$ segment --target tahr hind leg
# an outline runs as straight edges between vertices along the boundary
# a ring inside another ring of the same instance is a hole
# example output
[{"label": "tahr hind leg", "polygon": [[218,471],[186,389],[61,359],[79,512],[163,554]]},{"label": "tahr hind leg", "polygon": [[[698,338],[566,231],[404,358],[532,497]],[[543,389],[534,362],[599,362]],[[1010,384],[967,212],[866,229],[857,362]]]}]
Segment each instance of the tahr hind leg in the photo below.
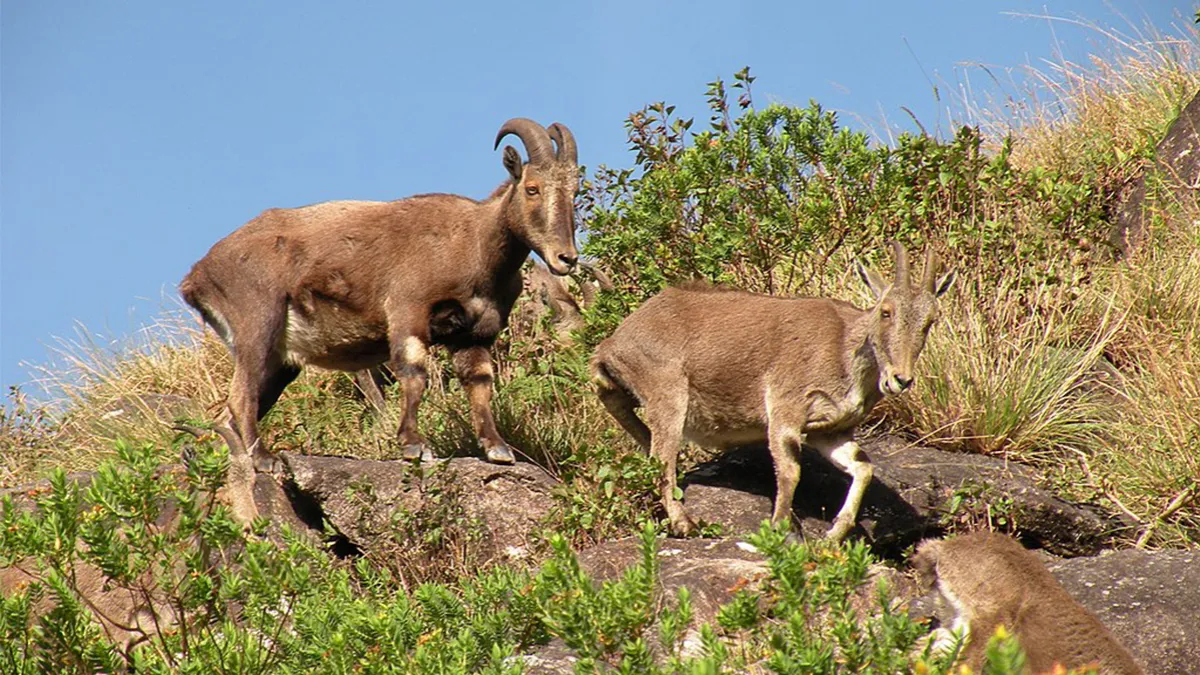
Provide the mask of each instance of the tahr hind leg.
[{"label": "tahr hind leg", "polygon": [[284,301],[271,304],[274,309],[269,315],[256,322],[233,326],[233,342],[234,369],[228,402],[233,426],[242,440],[245,452],[252,454],[255,467],[258,471],[268,472],[274,469],[275,458],[261,443],[257,423],[272,407],[288,383],[294,379],[300,370],[296,367],[284,364],[281,357],[276,351],[286,321],[286,307]]},{"label": "tahr hind leg", "polygon": [[401,456],[407,460],[432,461],[434,457],[418,430],[418,410],[427,385],[428,375],[425,362],[428,353],[425,341],[413,335],[405,335],[394,339],[391,344],[392,360],[397,369],[397,375],[403,389],[404,403],[404,413],[398,431],[399,440],[403,447]]},{"label": "tahr hind leg", "polygon": [[663,464],[663,473],[660,479],[661,501],[667,513],[672,533],[678,536],[687,536],[695,532],[696,524],[687,513],[680,499],[676,496],[677,482],[677,460],[682,444],[688,403],[686,380],[682,380],[675,386],[664,386],[663,391],[671,393],[656,397],[646,403],[645,409],[650,436],[650,453]]}]

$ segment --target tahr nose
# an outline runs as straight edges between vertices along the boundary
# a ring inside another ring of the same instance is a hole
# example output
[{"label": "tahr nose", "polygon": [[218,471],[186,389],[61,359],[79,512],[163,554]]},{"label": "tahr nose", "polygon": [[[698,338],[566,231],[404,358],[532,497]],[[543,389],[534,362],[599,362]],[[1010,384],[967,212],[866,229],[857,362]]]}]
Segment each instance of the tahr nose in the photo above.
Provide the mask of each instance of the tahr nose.
[{"label": "tahr nose", "polygon": [[578,258],[576,255],[564,254],[559,254],[558,257],[559,260],[570,268],[574,268],[577,264]]},{"label": "tahr nose", "polygon": [[898,385],[900,391],[904,391],[908,389],[911,385],[913,381],[912,377],[907,377],[899,375],[895,375],[894,378],[895,383]]}]

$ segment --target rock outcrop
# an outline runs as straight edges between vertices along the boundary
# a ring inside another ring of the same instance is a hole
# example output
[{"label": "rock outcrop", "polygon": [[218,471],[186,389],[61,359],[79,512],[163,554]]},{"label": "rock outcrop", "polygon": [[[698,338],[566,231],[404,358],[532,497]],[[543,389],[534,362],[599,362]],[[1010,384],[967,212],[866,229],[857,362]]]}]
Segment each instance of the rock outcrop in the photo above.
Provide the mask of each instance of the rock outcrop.
[{"label": "rock outcrop", "polygon": [[[1091,555],[1110,545],[1121,523],[1089,507],[1071,504],[1038,487],[1038,476],[1032,468],[988,457],[910,446],[896,437],[885,436],[861,442],[875,466],[875,478],[867,491],[860,514],[859,533],[869,538],[878,554],[894,557],[923,537],[936,536],[943,530],[951,503],[958,500],[960,509],[991,507],[1016,523],[1026,542],[1064,556]],[[685,477],[685,505],[696,518],[722,525],[729,534],[756,530],[763,519],[770,518],[774,488],[774,471],[766,448],[750,447],[733,451],[697,468]],[[802,453],[802,473],[793,508],[805,536],[822,536],[845,499],[850,478],[809,451]]]},{"label": "rock outcrop", "polygon": [[1138,246],[1146,236],[1145,227],[1150,207],[1175,201],[1190,200],[1195,205],[1200,193],[1200,91],[1183,109],[1156,147],[1154,164],[1126,189],[1120,196],[1113,215],[1114,224],[1109,236],[1110,242],[1124,254]]},{"label": "rock outcrop", "polygon": [[[737,588],[754,588],[768,574],[764,557],[751,547],[733,538],[722,539],[666,539],[660,541],[657,553],[660,567],[658,581],[665,597],[674,599],[680,587],[687,587],[691,594],[695,620],[699,623],[712,622],[721,606],[731,600]],[[599,544],[579,554],[580,567],[598,582],[617,578],[629,567],[641,561],[640,542],[636,537]]]},{"label": "rock outcrop", "polygon": [[457,522],[479,536],[470,538],[470,557],[478,563],[526,557],[530,538],[553,506],[552,489],[556,481],[540,467],[526,462],[504,467],[473,458],[456,458],[430,464],[283,454],[286,476],[284,487],[293,505],[297,505],[311,526],[318,527],[325,518],[347,544],[364,552],[385,544],[408,526],[419,527],[423,518]]},{"label": "rock outcrop", "polygon": [[1200,551],[1163,550],[1149,551],[1127,549],[1107,552],[1100,556],[1053,561],[1048,564],[1049,569],[1072,596],[1093,613],[1122,641],[1148,673],[1196,673],[1200,659]]}]

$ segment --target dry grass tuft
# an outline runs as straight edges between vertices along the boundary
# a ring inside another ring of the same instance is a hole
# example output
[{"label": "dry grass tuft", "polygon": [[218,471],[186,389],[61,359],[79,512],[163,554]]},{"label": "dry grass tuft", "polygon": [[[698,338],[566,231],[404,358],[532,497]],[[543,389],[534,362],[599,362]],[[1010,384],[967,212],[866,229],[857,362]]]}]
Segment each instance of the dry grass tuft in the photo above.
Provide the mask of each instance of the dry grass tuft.
[{"label": "dry grass tuft", "polygon": [[1178,544],[1200,540],[1200,325],[1200,204],[1168,218],[1156,244],[1145,247],[1127,261],[1105,270],[1084,300],[1093,307],[1108,301],[1128,309],[1128,317],[1112,340],[1112,352],[1125,374],[1125,399],[1103,440],[1089,456],[1090,470],[1104,491],[1143,524],[1139,543]]},{"label": "dry grass tuft", "polygon": [[[980,66],[1001,89],[1011,88],[1010,92],[973,101],[969,82],[959,90],[966,92],[960,104],[968,123],[978,124],[988,137],[998,140],[1010,135],[1017,140],[1012,154],[1014,165],[1024,169],[1043,168],[1083,174],[1100,168],[1117,169],[1126,176],[1136,172],[1146,157],[1147,139],[1157,140],[1170,122],[1200,88],[1200,29],[1191,23],[1179,23],[1166,32],[1151,26],[1140,27],[1132,24],[1121,30],[1086,20],[1051,16],[1021,15],[1025,18],[1081,26],[1096,33],[1096,50],[1083,64],[1062,59],[1016,70],[1020,84],[1002,85],[987,67]],[[1097,159],[1107,160],[1098,166]]]},{"label": "dry grass tuft", "polygon": [[[1140,522],[1139,545],[1176,545],[1200,541],[1200,304],[1200,202],[1151,204],[1151,241],[1127,261],[1115,262],[1088,255],[1065,285],[1022,287],[1019,269],[960,285],[948,303],[946,321],[933,332],[921,368],[928,375],[911,396],[890,404],[893,420],[916,436],[943,447],[1005,456],[1043,466],[1076,498],[1100,498]],[[1189,23],[1168,36],[1148,29],[1130,35],[1098,25],[1052,17],[1037,17],[1089,26],[1103,39],[1102,53],[1081,64],[1062,61],[1026,71],[1028,86],[1017,96],[983,106],[964,100],[966,113],[994,140],[1012,135],[1014,164],[1027,170],[1050,171],[1081,178],[1111,200],[1152,161],[1154,146],[1185,105],[1200,91],[1200,31]],[[1014,220],[1014,233],[1044,226],[1019,211],[996,215]],[[1161,193],[1187,194],[1167,176],[1159,176]],[[1095,232],[1086,238],[1100,241],[1105,233]]]},{"label": "dry grass tuft", "polygon": [[1080,499],[1100,499],[1137,521],[1139,545],[1193,545],[1200,540],[1200,350],[1200,206],[1161,214],[1156,238],[1129,259],[1093,266],[1090,282],[1076,295],[1051,286],[1017,291],[1015,274],[996,288],[980,277],[960,286],[946,304],[944,320],[931,335],[921,363],[922,380],[910,394],[886,403],[889,421],[926,443],[948,449],[997,455],[1040,466],[1061,483],[1068,495]]},{"label": "dry grass tuft", "polygon": [[1095,331],[1076,340],[1068,332],[1072,319],[1064,308],[1043,309],[1052,303],[1047,286],[1019,292],[1012,287],[991,288],[988,280],[978,279],[957,290],[945,307],[945,317],[933,331],[921,359],[922,380],[912,393],[888,403],[892,420],[918,435],[923,443],[948,449],[995,455],[1024,462],[1061,461],[1064,456],[1096,445],[1103,433],[1103,425],[1111,414],[1111,395],[1104,368],[1104,352],[1123,318],[1110,311]]},{"label": "dry grass tuft", "polygon": [[56,466],[69,471],[88,470],[112,454],[115,440],[131,438],[166,443],[175,435],[170,426],[175,417],[204,418],[224,402],[225,390],[232,367],[226,348],[213,334],[204,332],[195,317],[178,308],[172,308],[130,338],[116,342],[106,342],[79,326],[76,340],[60,339],[50,363],[34,367],[34,386],[42,391],[46,402],[34,405],[18,391],[0,429],[0,485],[27,481]]}]

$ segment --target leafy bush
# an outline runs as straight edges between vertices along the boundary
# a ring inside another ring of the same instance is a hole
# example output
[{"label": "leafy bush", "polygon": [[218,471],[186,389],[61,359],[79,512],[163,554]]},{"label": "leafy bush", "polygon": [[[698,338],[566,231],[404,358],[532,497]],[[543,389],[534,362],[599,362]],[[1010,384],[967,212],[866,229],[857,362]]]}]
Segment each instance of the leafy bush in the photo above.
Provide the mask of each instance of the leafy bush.
[{"label": "leafy bush", "polygon": [[[197,450],[187,470],[162,469],[164,454],[149,445],[117,445],[117,461],[103,464],[86,487],[56,470],[45,493],[36,495],[37,510],[18,509],[7,495],[0,514],[0,566],[29,580],[26,592],[5,598],[3,622],[9,646],[4,660],[32,669],[109,670],[120,660],[110,639],[149,639],[142,649],[172,664],[176,651],[175,636],[207,623],[194,617],[212,617],[209,608],[222,593],[216,563],[231,554],[240,533],[215,495],[229,462],[227,456],[208,447]],[[35,622],[31,612],[45,600],[54,608]],[[92,611],[107,619],[97,625]],[[77,593],[81,587],[92,593]]]},{"label": "leafy bush", "polygon": [[[26,573],[23,588],[5,596],[0,621],[0,660],[17,672],[119,672],[128,667],[139,672],[340,672],[360,668],[368,672],[516,672],[504,663],[514,645],[544,639],[532,600],[526,599],[527,573],[500,568],[463,582],[456,589],[427,583],[408,593],[387,573],[362,560],[352,566],[340,562],[305,538],[287,532],[279,542],[261,538],[266,524],[260,522],[255,535],[246,538],[214,497],[227,467],[226,452],[204,444],[194,449],[187,470],[159,469],[166,454],[149,446],[120,445],[116,460],[104,463],[86,488],[58,472],[32,511],[19,507],[6,497],[0,517],[0,564]],[[122,613],[139,614],[136,626],[128,626]]]},{"label": "leafy bush", "polygon": [[[265,538],[265,522],[244,534],[215,498],[228,462],[225,449],[202,444],[191,449],[188,469],[161,468],[165,453],[148,446],[122,445],[85,486],[59,472],[35,498],[36,509],[5,498],[0,515],[0,564],[25,574],[24,584],[8,584],[0,608],[0,660],[8,672],[317,673],[520,673],[528,652],[556,637],[578,654],[577,672],[714,673],[762,666],[779,673],[900,672],[915,666],[925,628],[909,619],[881,585],[868,604],[853,600],[873,561],[861,542],[847,547],[790,543],[785,529],[767,525],[749,540],[766,556],[770,574],[757,594],[743,591],[717,613],[717,625],[695,625],[689,591],[681,588],[673,599],[664,598],[659,582],[658,529],[650,522],[641,526],[641,558],[618,579],[597,585],[583,570],[564,536],[552,538],[553,557],[536,573],[501,566],[448,584],[426,583],[409,588],[366,558],[342,562],[296,533]],[[921,662],[927,672],[947,672],[946,657]]]},{"label": "leafy bush", "polygon": [[925,135],[902,134],[892,147],[871,143],[866,134],[841,127],[835,115],[815,102],[804,108],[773,104],[760,111],[753,107],[750,89],[754,79],[746,68],[735,74],[733,88],[741,93],[733,106],[721,79],[709,84],[710,129],[688,136],[694,120],[674,117],[674,106],[659,102],[631,115],[626,124],[635,158],[633,169],[600,168],[586,184],[583,208],[588,234],[585,252],[605,262],[616,283],[616,293],[591,312],[590,342],[598,341],[633,307],[671,282],[699,277],[769,294],[826,292],[851,255],[874,255],[892,238],[937,248],[946,257],[984,269],[991,279],[1021,260],[1025,283],[1074,281],[1079,275],[1072,265],[1088,258],[1103,222],[1106,195],[1086,173],[1045,168],[1019,169],[1011,163],[1012,139],[1005,138],[989,153],[978,129],[963,125],[951,139],[941,140]]}]

